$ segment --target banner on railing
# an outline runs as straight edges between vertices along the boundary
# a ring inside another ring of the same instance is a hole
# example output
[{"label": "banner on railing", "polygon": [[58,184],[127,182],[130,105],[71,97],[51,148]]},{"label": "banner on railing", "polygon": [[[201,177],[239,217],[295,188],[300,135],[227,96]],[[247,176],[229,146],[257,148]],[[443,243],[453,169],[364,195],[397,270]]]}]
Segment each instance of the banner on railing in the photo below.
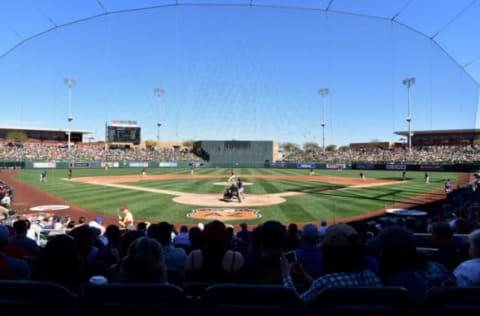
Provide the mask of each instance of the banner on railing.
[{"label": "banner on railing", "polygon": [[69,167],[74,168],[89,168],[90,166],[91,165],[87,162],[71,162],[70,164],[69,162]]},{"label": "banner on railing", "polygon": [[159,165],[159,167],[166,167],[173,168],[171,167],[175,168],[178,167],[178,163],[176,162],[160,162]]},{"label": "banner on railing", "polygon": [[344,163],[327,163],[326,165],[326,169],[346,169],[346,164]]},{"label": "banner on railing", "polygon": [[101,167],[104,168],[117,168],[119,167],[119,163],[117,162],[101,162]]},{"label": "banner on railing", "polygon": [[375,169],[375,165],[374,164],[366,163],[359,163],[361,164],[356,164],[356,169],[371,170]]},{"label": "banner on railing", "polygon": [[387,164],[386,166],[385,164],[385,169],[388,170],[406,170],[407,168],[406,164]]},{"label": "banner on railing", "polygon": [[33,162],[33,168],[56,168],[56,163],[54,162]]},{"label": "banner on railing", "polygon": [[316,164],[314,163],[297,163],[297,169],[308,169],[315,168],[316,166]]},{"label": "banner on railing", "polygon": [[426,171],[440,171],[444,170],[444,166],[440,165],[420,165],[419,168],[419,170]]},{"label": "banner on railing", "polygon": [[144,168],[148,167],[148,162],[129,162],[129,167],[133,167],[135,168],[140,167]]},{"label": "banner on railing", "polygon": [[287,162],[272,162],[270,165],[270,167],[275,168],[285,168],[289,165],[288,164]]}]

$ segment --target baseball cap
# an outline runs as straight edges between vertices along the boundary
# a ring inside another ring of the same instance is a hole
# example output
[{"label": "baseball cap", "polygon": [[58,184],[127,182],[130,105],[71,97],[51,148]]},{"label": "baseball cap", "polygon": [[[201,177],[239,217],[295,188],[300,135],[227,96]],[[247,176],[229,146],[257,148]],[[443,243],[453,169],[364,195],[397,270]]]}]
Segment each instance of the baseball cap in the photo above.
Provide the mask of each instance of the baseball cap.
[{"label": "baseball cap", "polygon": [[9,239],[10,234],[9,229],[5,226],[0,224],[0,241],[5,241]]},{"label": "baseball cap", "polygon": [[319,237],[319,235],[318,230],[316,226],[312,224],[307,224],[303,227],[302,234],[303,238],[306,240],[310,241],[314,241],[318,239]]},{"label": "baseball cap", "polygon": [[95,222],[100,223],[102,222],[102,218],[100,216],[96,216],[98,217],[95,217]]},{"label": "baseball cap", "polygon": [[393,225],[382,230],[377,237],[374,238],[369,241],[368,245],[374,248],[380,249],[385,248],[401,248],[405,249],[409,248],[414,249],[416,246],[416,240],[414,235],[411,231],[404,227],[397,225]]},{"label": "baseball cap", "polygon": [[124,211],[124,210],[128,210],[128,206],[122,206],[121,210]]},{"label": "baseball cap", "polygon": [[336,224],[329,227],[326,231],[323,241],[323,245],[346,247],[351,246],[358,245],[360,240],[357,231],[353,227],[347,224]]}]

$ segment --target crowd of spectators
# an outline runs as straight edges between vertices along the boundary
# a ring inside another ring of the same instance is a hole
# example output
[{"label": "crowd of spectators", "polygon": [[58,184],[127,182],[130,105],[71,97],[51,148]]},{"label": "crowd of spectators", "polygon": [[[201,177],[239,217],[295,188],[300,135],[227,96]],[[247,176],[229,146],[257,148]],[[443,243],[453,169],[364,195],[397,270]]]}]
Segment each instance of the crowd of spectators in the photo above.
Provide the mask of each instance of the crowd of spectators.
[{"label": "crowd of spectators", "polygon": [[[321,149],[315,149],[287,151],[281,150],[280,161],[289,162],[352,163],[374,163],[443,164],[456,164],[476,162],[480,161],[480,148],[476,146],[433,146],[429,147],[413,148],[410,153],[407,148],[401,147],[390,148],[370,147],[357,149],[345,148],[334,150],[329,150],[324,153]],[[134,147],[128,148],[106,149],[105,145],[97,143],[93,144],[85,143],[76,144],[69,151],[66,146],[55,143],[26,143],[21,146],[13,146],[6,143],[0,144],[0,160],[13,161],[66,161],[70,160],[83,161],[191,161],[197,162],[202,161],[189,147],[179,148],[172,147],[159,149]]]},{"label": "crowd of spectators", "polygon": [[66,146],[55,143],[26,143],[21,146],[12,146],[7,143],[0,144],[0,160],[11,161],[68,161],[72,160],[79,161],[99,161],[106,162],[129,161],[189,161],[200,161],[200,158],[193,154],[189,148],[161,148],[160,150],[147,148],[141,148],[137,147],[112,149],[106,148],[104,144],[77,144],[69,150]]},{"label": "crowd of spectators", "polygon": [[436,164],[456,164],[477,162],[480,161],[480,147],[476,146],[427,146],[429,147],[413,148],[409,153],[408,148],[402,147],[389,148],[371,147],[356,149],[344,148],[336,150],[325,151],[325,153],[320,149],[299,150],[291,152],[283,152],[282,161],[301,162],[349,163],[389,163],[396,164],[400,163],[417,164],[435,163]]}]

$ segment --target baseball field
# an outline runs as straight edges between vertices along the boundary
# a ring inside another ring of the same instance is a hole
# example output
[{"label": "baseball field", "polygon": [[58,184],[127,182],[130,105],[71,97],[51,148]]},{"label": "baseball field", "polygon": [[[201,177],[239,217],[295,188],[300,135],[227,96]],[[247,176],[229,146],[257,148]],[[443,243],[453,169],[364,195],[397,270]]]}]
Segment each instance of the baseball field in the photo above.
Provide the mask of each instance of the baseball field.
[{"label": "baseball field", "polygon": [[[465,179],[465,175],[445,172],[430,172],[430,184],[424,183],[424,172],[407,171],[405,181],[401,171],[315,170],[315,175],[309,175],[309,170],[293,169],[260,169],[236,169],[235,173],[245,184],[245,199],[241,202],[234,200],[230,202],[222,202],[223,192],[227,187],[230,169],[216,168],[197,168],[193,176],[188,168],[167,168],[149,169],[144,177],[140,169],[136,168],[112,168],[108,169],[74,169],[72,179],[68,179],[68,169],[49,169],[46,182],[39,182],[41,169],[12,171],[11,179],[16,181],[14,207],[19,211],[26,211],[33,206],[56,203],[68,205],[70,210],[63,211],[70,214],[80,210],[93,217],[99,215],[114,220],[120,207],[127,204],[136,219],[153,222],[162,221],[191,224],[206,220],[192,215],[192,210],[207,210],[205,217],[226,220],[233,224],[246,220],[251,224],[273,219],[286,223],[317,222],[322,219],[333,221],[345,221],[383,214],[387,208],[397,208],[422,209],[422,205],[444,199],[443,186],[448,177],[455,185]],[[241,211],[254,210],[256,217],[242,217]],[[365,173],[366,179],[360,179],[359,172]]]}]

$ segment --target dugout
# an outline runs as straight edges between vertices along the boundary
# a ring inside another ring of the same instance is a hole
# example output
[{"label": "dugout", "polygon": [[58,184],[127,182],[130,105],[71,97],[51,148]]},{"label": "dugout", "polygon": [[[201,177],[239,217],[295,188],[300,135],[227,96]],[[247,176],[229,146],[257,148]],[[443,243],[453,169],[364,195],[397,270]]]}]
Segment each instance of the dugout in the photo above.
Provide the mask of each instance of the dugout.
[{"label": "dugout", "polygon": [[277,159],[278,147],[277,143],[273,141],[246,141],[233,140],[229,141],[199,141],[194,143],[193,147],[194,153],[203,159],[209,162],[211,167],[262,167]]}]

